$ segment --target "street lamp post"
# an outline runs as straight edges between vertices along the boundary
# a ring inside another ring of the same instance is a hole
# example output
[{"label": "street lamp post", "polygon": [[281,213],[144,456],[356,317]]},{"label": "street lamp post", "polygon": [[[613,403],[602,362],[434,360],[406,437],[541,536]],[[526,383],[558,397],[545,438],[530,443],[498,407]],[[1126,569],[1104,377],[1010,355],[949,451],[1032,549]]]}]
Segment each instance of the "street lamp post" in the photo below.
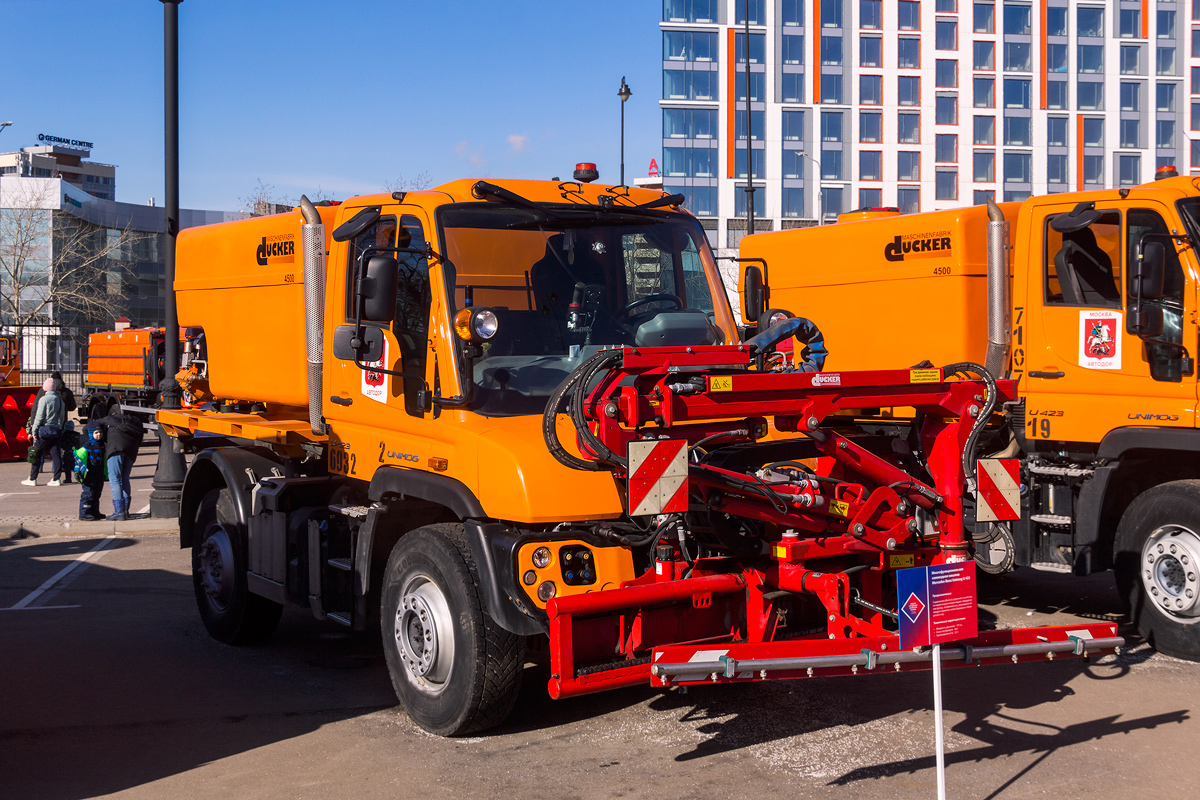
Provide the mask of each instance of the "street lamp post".
[{"label": "street lamp post", "polygon": [[822,212],[822,192],[820,183],[822,178],[820,161],[814,157],[802,151],[798,151],[803,158],[807,158],[815,164],[816,168],[815,181],[814,180],[816,202],[817,206],[817,219],[818,225],[823,225]]},{"label": "street lamp post", "polygon": [[624,107],[626,102],[632,93],[626,82],[625,78],[623,75],[618,95],[621,100],[621,121],[620,144],[620,185],[625,186],[624,169]]}]

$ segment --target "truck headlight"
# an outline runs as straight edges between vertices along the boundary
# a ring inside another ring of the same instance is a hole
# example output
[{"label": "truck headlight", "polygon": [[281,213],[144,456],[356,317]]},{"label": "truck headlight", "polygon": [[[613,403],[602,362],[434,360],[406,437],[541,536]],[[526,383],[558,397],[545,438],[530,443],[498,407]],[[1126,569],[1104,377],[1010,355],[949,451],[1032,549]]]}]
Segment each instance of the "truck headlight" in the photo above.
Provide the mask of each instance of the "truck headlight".
[{"label": "truck headlight", "polygon": [[478,342],[490,340],[497,334],[499,325],[497,315],[489,308],[468,308],[460,310],[455,316],[454,321],[455,334],[462,340],[466,342]]}]

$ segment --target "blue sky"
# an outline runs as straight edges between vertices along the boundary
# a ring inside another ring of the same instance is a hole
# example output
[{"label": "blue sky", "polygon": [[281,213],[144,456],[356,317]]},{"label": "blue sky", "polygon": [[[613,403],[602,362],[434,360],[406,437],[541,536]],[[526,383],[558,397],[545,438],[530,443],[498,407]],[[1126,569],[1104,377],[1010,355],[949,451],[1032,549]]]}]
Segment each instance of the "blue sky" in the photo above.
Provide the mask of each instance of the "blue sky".
[{"label": "blue sky", "polygon": [[[631,184],[661,152],[661,73],[660,0],[467,1],[341,0],[322,2],[262,0],[185,0],[180,5],[181,206],[234,211],[253,195],[259,180],[291,199],[303,192],[337,198],[369,192],[427,172],[435,184],[463,177],[568,178],[576,161],[596,161],[602,180],[617,181],[619,171],[620,81],[624,74],[634,94],[626,105],[626,178]],[[2,152],[35,143],[38,132],[93,142],[92,160],[118,165],[117,199],[128,202],[162,201],[162,6],[159,0],[0,0],[0,26],[4,42],[0,119],[15,123],[0,134]]]}]

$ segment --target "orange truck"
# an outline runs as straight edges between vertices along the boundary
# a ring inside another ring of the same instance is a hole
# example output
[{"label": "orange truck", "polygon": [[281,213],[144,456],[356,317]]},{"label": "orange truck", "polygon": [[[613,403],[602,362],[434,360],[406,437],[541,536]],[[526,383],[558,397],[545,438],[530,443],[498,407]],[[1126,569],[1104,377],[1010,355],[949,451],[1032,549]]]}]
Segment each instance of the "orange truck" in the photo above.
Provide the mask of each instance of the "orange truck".
[{"label": "orange truck", "polygon": [[[118,405],[130,412],[152,415],[159,401],[159,386],[163,378],[164,328],[125,328],[89,334],[87,368],[83,382],[86,393],[78,402],[81,419],[95,419],[106,416]],[[184,344],[181,362],[189,363],[193,349]],[[184,405],[189,405],[193,397],[185,394]],[[184,332],[180,330],[180,342],[185,343]]]},{"label": "orange truck", "polygon": [[[816,342],[811,324],[785,316],[743,342],[704,232],[677,195],[595,183],[595,169],[581,164],[573,181],[454,181],[431,190],[366,196],[180,232],[174,289],[191,356],[178,379],[204,407],[157,411],[159,427],[193,454],[181,495],[180,546],[190,550],[197,608],[209,635],[235,645],[258,641],[273,632],[287,603],[360,631],[378,625],[395,694],[416,723],[437,735],[463,734],[501,723],[515,703],[527,655],[549,661],[548,693],[555,699],[637,684],[661,687],[930,669],[935,651],[898,633],[900,607],[920,619],[922,604],[898,597],[898,570],[932,566],[974,581],[973,544],[962,523],[963,485],[980,471],[972,445],[1016,389],[964,365],[827,375],[816,357],[789,360],[779,347],[797,335]],[[941,651],[948,667],[1107,653],[1121,643],[1113,623],[977,632],[973,603],[957,642]],[[856,415],[883,405],[917,408],[914,437],[855,426]]]},{"label": "orange truck", "polygon": [[[1016,518],[1005,522],[966,503],[980,569],[990,573],[1004,573],[1019,565],[1040,564],[1081,575],[1114,568],[1121,597],[1141,633],[1157,650],[1200,661],[1200,438],[1195,357],[1200,306],[1200,191],[1191,178],[1169,177],[1143,186],[1037,197],[1021,202],[901,216],[895,209],[852,211],[833,225],[747,236],[741,247],[743,315],[751,323],[781,307],[810,317],[825,335],[827,373],[976,361],[996,377],[1013,379],[1017,396],[997,409],[978,454],[1012,460],[1011,475],[981,476],[982,490],[1015,489]],[[861,424],[893,424],[898,411],[885,409]]]},{"label": "orange truck", "polygon": [[31,444],[26,429],[38,387],[26,387],[21,385],[21,374],[18,348],[16,338],[0,336],[0,460],[7,460],[24,458]]}]

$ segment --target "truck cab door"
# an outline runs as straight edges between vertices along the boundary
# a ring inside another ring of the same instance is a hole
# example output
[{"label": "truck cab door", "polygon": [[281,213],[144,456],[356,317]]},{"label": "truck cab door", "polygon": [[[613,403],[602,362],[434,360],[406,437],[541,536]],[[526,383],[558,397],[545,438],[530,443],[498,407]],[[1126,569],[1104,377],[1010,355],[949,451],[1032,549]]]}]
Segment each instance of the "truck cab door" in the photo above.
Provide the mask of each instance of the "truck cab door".
[{"label": "truck cab door", "polygon": [[[1196,401],[1194,378],[1182,374],[1180,348],[1147,343],[1126,331],[1129,269],[1137,241],[1147,232],[1168,233],[1169,211],[1157,203],[1140,200],[1135,203],[1104,202],[1039,206],[1033,210],[1029,239],[1028,271],[1023,310],[1018,302],[1015,365],[1024,369],[1021,394],[1026,398],[1025,436],[1034,450],[1058,450],[1063,442],[1098,444],[1107,432],[1126,426],[1193,426]],[[1166,290],[1161,301],[1166,321],[1163,340],[1177,343],[1196,341],[1196,322],[1182,311],[1187,282],[1174,245],[1167,243]]]}]

